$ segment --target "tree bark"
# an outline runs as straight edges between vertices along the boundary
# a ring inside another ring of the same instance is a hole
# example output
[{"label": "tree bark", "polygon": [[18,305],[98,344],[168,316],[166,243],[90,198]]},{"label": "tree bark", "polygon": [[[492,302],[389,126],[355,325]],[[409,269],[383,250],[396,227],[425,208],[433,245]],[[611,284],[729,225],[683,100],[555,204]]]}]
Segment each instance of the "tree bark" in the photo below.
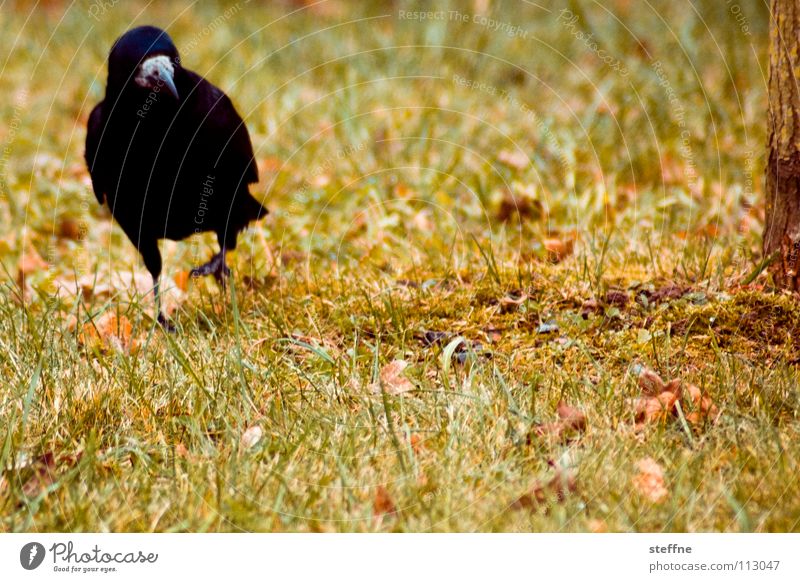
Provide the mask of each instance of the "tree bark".
[{"label": "tree bark", "polygon": [[798,290],[798,273],[800,269],[800,88],[798,84],[800,76],[800,3],[796,0],[772,0],[771,5],[768,134],[768,161],[766,171],[766,217],[763,246],[765,260],[778,251],[780,259],[774,264],[773,273],[779,286],[793,290]]}]

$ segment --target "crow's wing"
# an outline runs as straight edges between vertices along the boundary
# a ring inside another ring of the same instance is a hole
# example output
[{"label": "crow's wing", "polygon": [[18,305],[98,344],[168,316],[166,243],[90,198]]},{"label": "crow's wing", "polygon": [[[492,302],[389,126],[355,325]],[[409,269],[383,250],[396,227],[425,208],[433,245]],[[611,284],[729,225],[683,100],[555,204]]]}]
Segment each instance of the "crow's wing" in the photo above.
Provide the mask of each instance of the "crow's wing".
[{"label": "crow's wing", "polygon": [[100,160],[99,150],[104,126],[103,117],[103,100],[92,110],[88,120],[85,148],[85,158],[92,181],[93,188],[96,198],[101,205],[104,203],[108,189],[109,178],[106,173],[108,170]]},{"label": "crow's wing", "polygon": [[239,185],[243,185],[258,182],[258,173],[253,150],[247,127],[228,96],[220,89],[196,73],[184,70],[194,86],[192,90],[192,117],[200,125],[197,137],[209,147],[213,157],[212,162],[217,173],[226,173],[225,177]]}]

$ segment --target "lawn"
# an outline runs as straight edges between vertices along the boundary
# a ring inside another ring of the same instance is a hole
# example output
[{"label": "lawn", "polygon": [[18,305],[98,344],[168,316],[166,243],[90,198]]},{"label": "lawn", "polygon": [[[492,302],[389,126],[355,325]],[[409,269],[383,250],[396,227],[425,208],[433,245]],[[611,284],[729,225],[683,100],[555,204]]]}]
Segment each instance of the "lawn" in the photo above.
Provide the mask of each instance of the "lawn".
[{"label": "lawn", "polygon": [[[761,262],[768,10],[745,2],[522,1],[350,2],[95,2],[5,2],[0,9],[0,262],[0,531],[800,531],[800,329],[798,297],[776,291]],[[229,261],[234,273],[228,289],[186,275],[216,249],[213,234],[163,244],[167,306],[178,331],[168,335],[153,321],[152,283],[134,247],[95,199],[82,157],[86,118],[104,91],[107,53],[116,36],[147,22],[169,30],[184,63],[229,92],[250,129],[262,180],[253,191],[271,213],[243,234]]]}]

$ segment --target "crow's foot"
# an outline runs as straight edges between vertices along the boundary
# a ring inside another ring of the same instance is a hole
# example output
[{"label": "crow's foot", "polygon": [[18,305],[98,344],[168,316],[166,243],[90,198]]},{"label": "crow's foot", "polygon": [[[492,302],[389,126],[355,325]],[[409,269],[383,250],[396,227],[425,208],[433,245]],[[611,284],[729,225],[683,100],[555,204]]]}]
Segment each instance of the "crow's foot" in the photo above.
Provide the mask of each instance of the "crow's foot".
[{"label": "crow's foot", "polygon": [[159,313],[157,319],[158,322],[164,330],[169,333],[173,333],[177,331],[174,325],[163,313]]},{"label": "crow's foot", "polygon": [[228,276],[230,275],[230,270],[227,266],[225,260],[225,253],[221,252],[216,255],[207,263],[195,268],[190,271],[190,276],[195,277],[213,275],[216,281],[220,284],[224,286]]}]

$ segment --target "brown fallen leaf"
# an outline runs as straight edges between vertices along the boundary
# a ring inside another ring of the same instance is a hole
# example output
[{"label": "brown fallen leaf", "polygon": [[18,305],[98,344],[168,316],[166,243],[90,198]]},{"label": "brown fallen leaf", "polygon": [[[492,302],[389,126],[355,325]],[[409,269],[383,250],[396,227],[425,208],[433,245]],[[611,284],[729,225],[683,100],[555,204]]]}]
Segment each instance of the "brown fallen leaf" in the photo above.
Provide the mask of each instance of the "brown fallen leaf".
[{"label": "brown fallen leaf", "polygon": [[637,297],[642,296],[651,304],[658,304],[664,302],[668,302],[680,298],[687,293],[691,291],[691,288],[670,284],[653,291],[642,290],[637,293]]},{"label": "brown fallen leaf", "polygon": [[[81,297],[85,299],[109,297],[116,295],[123,297],[137,296],[148,300],[152,298],[153,281],[148,273],[142,272],[99,269],[99,270],[86,273],[76,278],[75,275],[63,275],[55,277],[52,284],[54,292],[64,298]],[[168,314],[173,312],[185,298],[184,292],[169,279],[162,279],[161,293],[162,303],[162,309]]]},{"label": "brown fallen leaf", "polygon": [[581,411],[568,405],[562,400],[557,404],[557,414],[562,419],[562,423],[568,428],[583,431],[586,427],[586,415]]},{"label": "brown fallen leaf", "polygon": [[387,394],[396,395],[405,393],[415,389],[414,385],[403,373],[409,364],[403,360],[395,360],[381,368],[379,381],[371,384],[370,387],[371,392],[375,394],[381,394],[384,390]]},{"label": "brown fallen leaf", "polygon": [[588,528],[590,532],[595,533],[608,533],[608,527],[607,523],[603,520],[597,519],[592,519],[588,521]]},{"label": "brown fallen leaf", "polygon": [[659,503],[665,500],[669,496],[669,492],[665,484],[663,469],[654,459],[648,457],[637,462],[636,466],[637,470],[637,474],[633,477],[633,484],[636,490],[646,499],[654,503]]},{"label": "brown fallen leaf", "polygon": [[545,217],[545,213],[544,208],[540,200],[538,200],[532,192],[526,191],[516,193],[510,189],[505,189],[498,203],[496,213],[497,219],[502,222],[507,222],[511,220],[518,220],[519,222],[540,220]]},{"label": "brown fallen leaf", "polygon": [[188,288],[188,284],[190,277],[189,271],[183,270],[174,275],[174,280],[176,287],[185,293]]},{"label": "brown fallen leaf", "polygon": [[665,390],[665,384],[659,375],[655,371],[645,368],[641,372],[638,378],[638,384],[643,394],[650,396],[654,396],[659,394]]},{"label": "brown fallen leaf", "polygon": [[664,184],[669,185],[675,185],[683,183],[685,180],[686,172],[684,167],[681,162],[674,157],[666,154],[661,160],[661,171]]},{"label": "brown fallen leaf", "polygon": [[625,308],[629,302],[630,298],[627,292],[623,290],[619,289],[611,289],[606,293],[605,300],[605,304],[617,307],[621,309]]},{"label": "brown fallen leaf", "polygon": [[482,330],[486,336],[487,340],[492,343],[495,343],[499,341],[503,338],[503,334],[504,328],[500,328],[490,324]]},{"label": "brown fallen leaf", "polygon": [[107,311],[92,321],[85,323],[78,334],[78,341],[88,348],[103,351],[114,350],[127,353],[134,353],[138,348],[138,341],[132,337],[132,325],[125,315],[118,316],[115,311]]},{"label": "brown fallen leaf", "polygon": [[22,491],[25,496],[30,499],[38,496],[49,486],[55,482],[56,472],[56,461],[53,452],[47,452],[35,458],[30,465],[33,470],[32,475],[22,484]]},{"label": "brown fallen leaf", "polygon": [[382,485],[377,487],[373,503],[373,515],[377,517],[388,515],[393,515],[397,513],[396,507],[387,489]]},{"label": "brown fallen leaf", "polygon": [[694,425],[701,425],[706,419],[713,423],[719,417],[719,410],[710,397],[702,392],[697,386],[689,384],[686,388],[686,392],[689,396],[692,405],[690,411],[686,415],[686,420]]},{"label": "brown fallen leaf", "polygon": [[28,276],[37,272],[45,270],[49,267],[48,263],[44,260],[35,248],[31,245],[21,255],[18,265],[18,270],[17,281],[21,287],[24,287],[25,281]]},{"label": "brown fallen leaf", "polygon": [[284,265],[288,265],[300,263],[307,259],[307,255],[303,252],[299,250],[293,249],[286,249],[281,251],[280,256],[281,263]]},{"label": "brown fallen leaf", "polygon": [[677,403],[688,399],[690,405],[685,408],[689,410],[685,417],[687,421],[696,426],[703,423],[707,418],[714,422],[719,414],[719,410],[708,395],[703,393],[695,385],[685,384],[679,379],[674,379],[666,383],[653,371],[645,368],[639,373],[638,384],[644,395],[633,399],[634,414],[637,430],[641,430],[648,424],[663,422],[678,415]]},{"label": "brown fallen leaf", "polygon": [[557,409],[557,413],[559,417],[558,421],[540,424],[534,427],[533,432],[536,436],[543,437],[550,437],[557,441],[569,440],[569,438],[585,431],[587,426],[585,414],[581,411],[568,405],[563,400],[558,403]]},{"label": "brown fallen leaf", "polygon": [[557,406],[557,413],[560,419],[561,432],[566,433],[570,431],[575,431],[581,433],[585,431],[587,426],[585,414],[581,411],[568,405],[562,399]]},{"label": "brown fallen leaf", "polygon": [[58,234],[60,237],[75,241],[80,240],[84,237],[87,231],[86,226],[81,224],[78,220],[70,217],[62,217],[58,226]]},{"label": "brown fallen leaf", "polygon": [[548,481],[544,482],[537,482],[529,493],[524,494],[511,504],[511,509],[535,509],[542,506],[547,506],[552,499],[561,504],[569,494],[577,491],[577,479],[574,471],[557,468],[554,476]]},{"label": "brown fallen leaf", "polygon": [[584,319],[588,319],[589,315],[597,313],[602,311],[602,308],[599,303],[596,299],[589,299],[582,304],[581,309],[581,317]]},{"label": "brown fallen leaf", "polygon": [[575,238],[567,238],[563,239],[557,238],[545,238],[542,244],[547,253],[547,257],[550,262],[555,263],[559,263],[567,257],[571,255],[574,249]]},{"label": "brown fallen leaf", "polygon": [[680,380],[674,380],[669,383],[664,383],[660,376],[652,370],[643,367],[638,378],[638,383],[643,395],[633,399],[634,415],[637,430],[643,429],[645,425],[663,422],[676,413],[676,404],[679,400],[681,388]]},{"label": "brown fallen leaf", "polygon": [[498,303],[502,313],[510,313],[519,310],[521,305],[523,305],[529,298],[528,294],[524,291],[518,290],[514,290],[509,292],[501,298],[499,299]]},{"label": "brown fallen leaf", "polygon": [[665,391],[654,398],[649,398],[645,408],[645,422],[661,422],[666,420],[675,412],[675,405],[678,401],[678,396],[674,393],[669,391]]}]

